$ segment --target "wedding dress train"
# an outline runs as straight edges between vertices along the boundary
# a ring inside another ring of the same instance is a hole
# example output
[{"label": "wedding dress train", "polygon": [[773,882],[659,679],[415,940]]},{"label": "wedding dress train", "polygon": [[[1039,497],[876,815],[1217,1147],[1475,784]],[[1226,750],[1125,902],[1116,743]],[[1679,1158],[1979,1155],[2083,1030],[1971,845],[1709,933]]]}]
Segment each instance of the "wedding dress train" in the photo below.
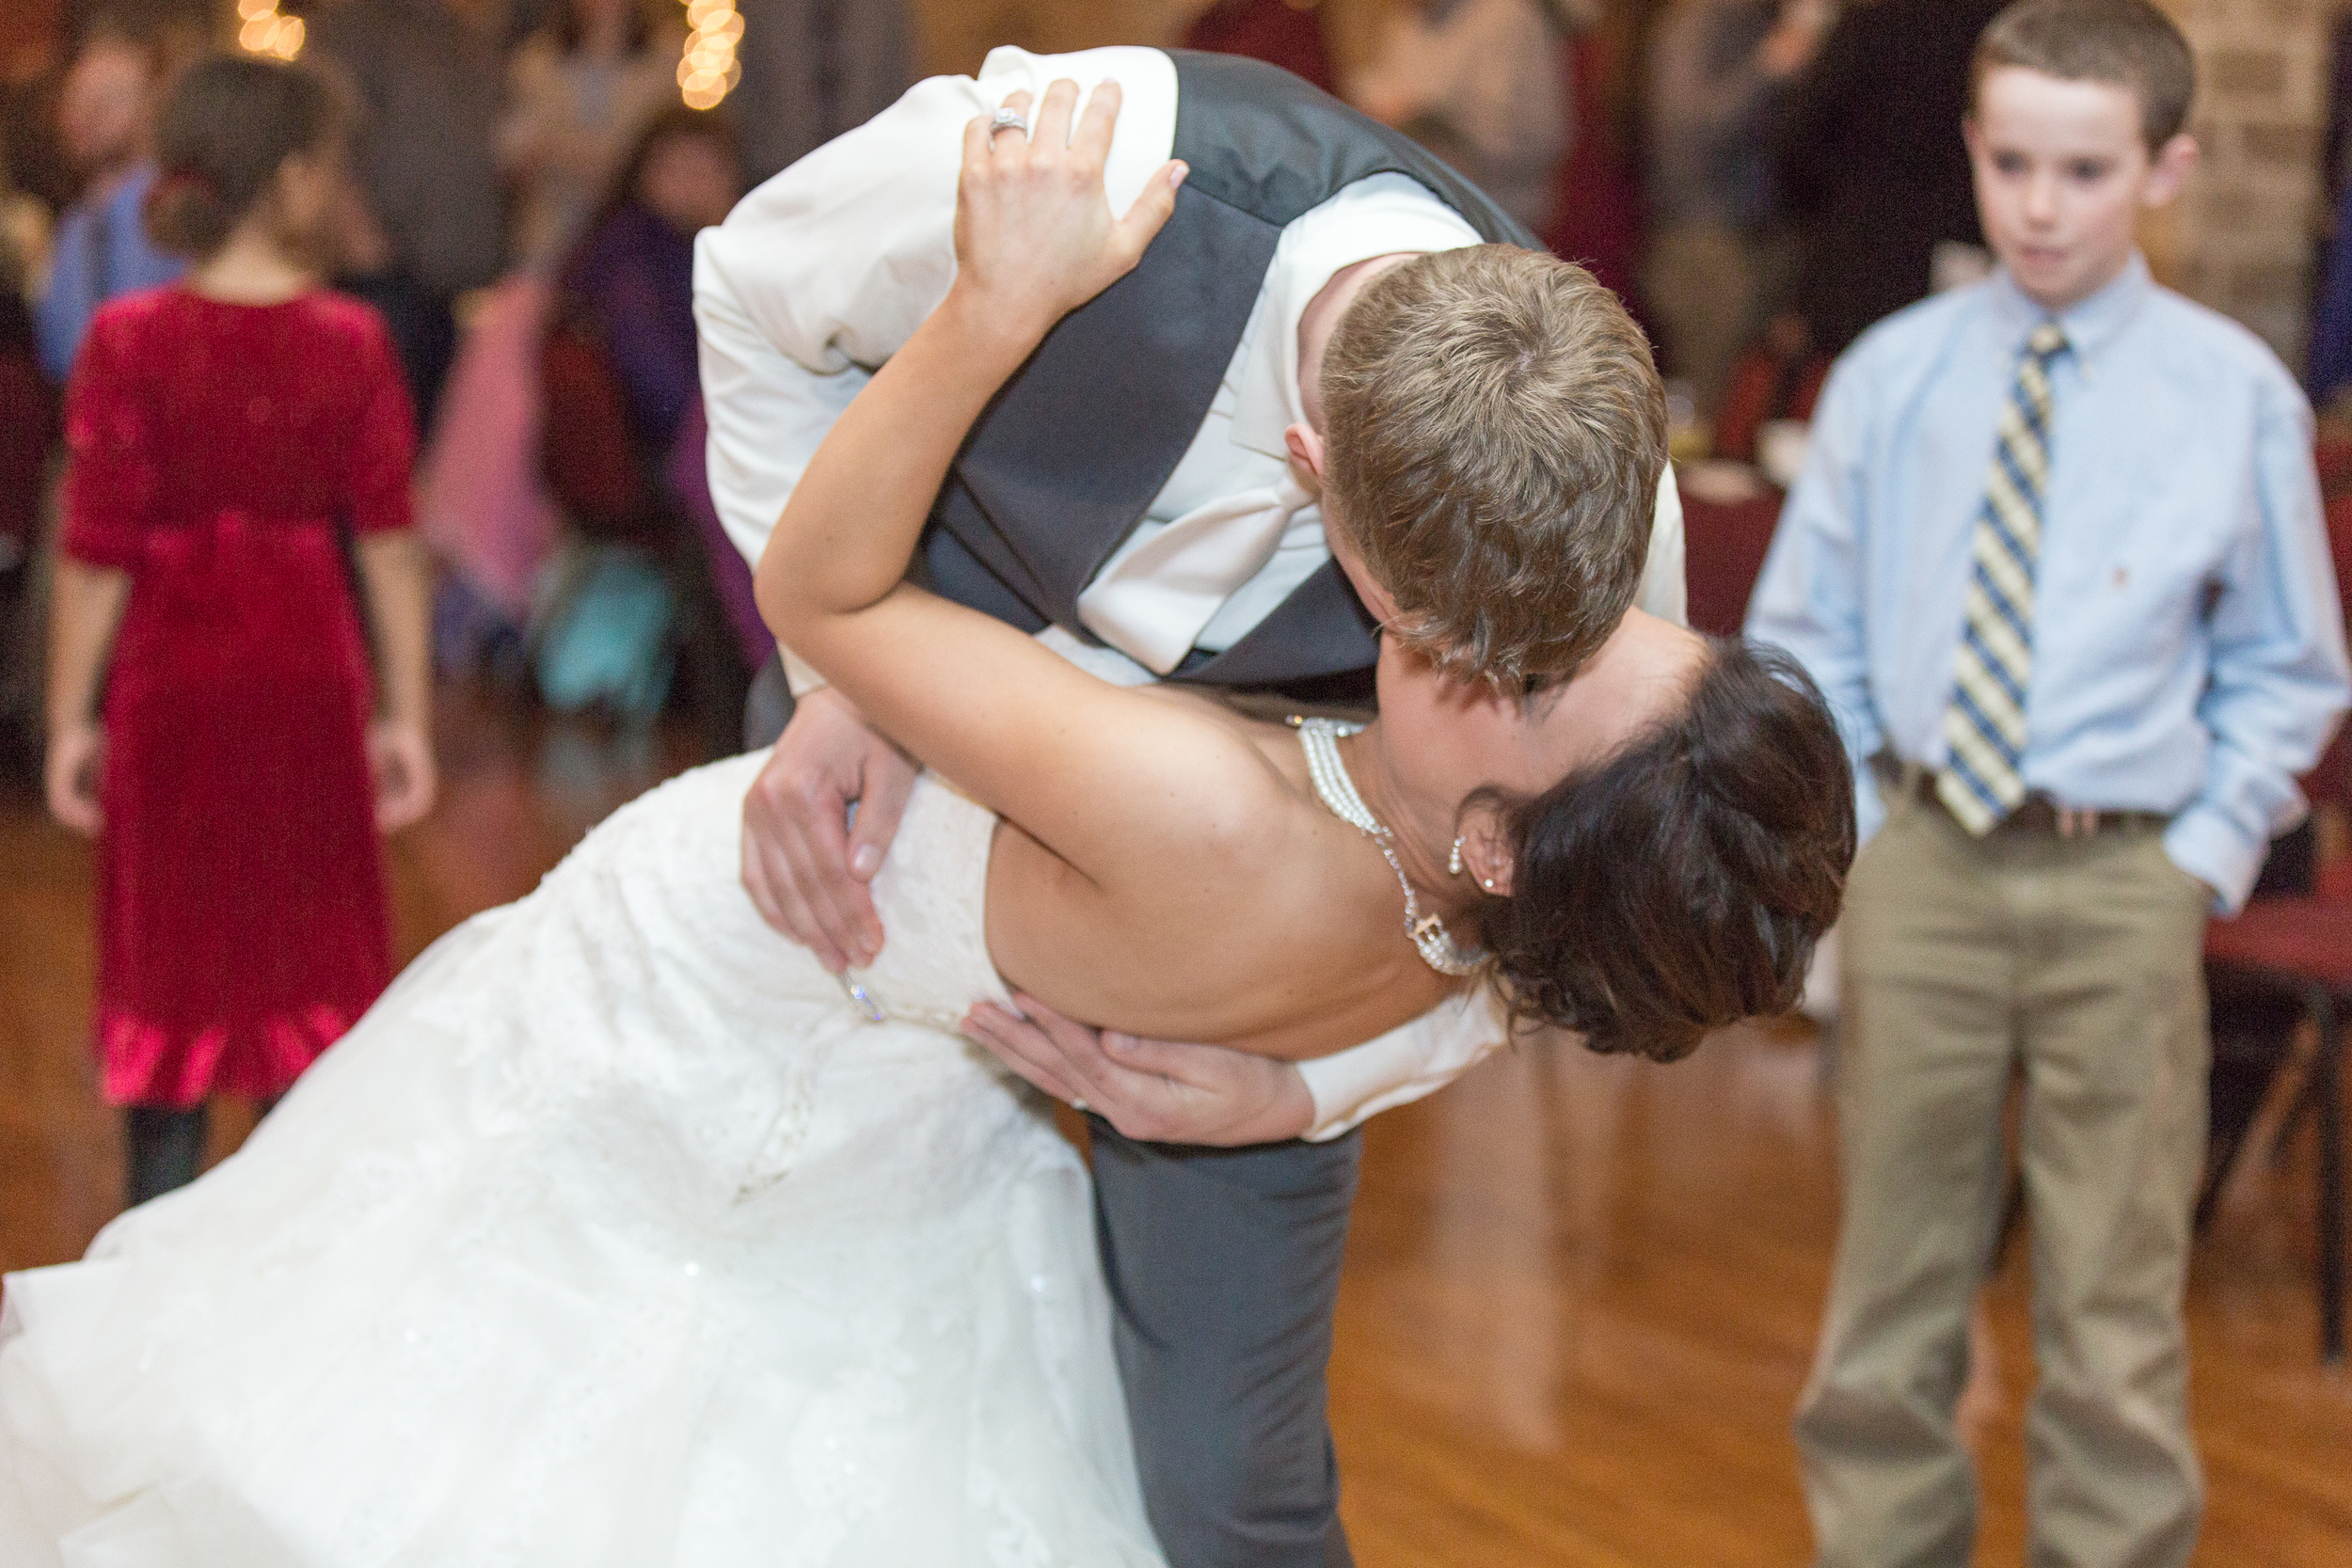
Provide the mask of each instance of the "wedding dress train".
[{"label": "wedding dress train", "polygon": [[859,997],[761,923],[737,880],[740,801],[761,755],[696,769],[615,814],[524,900],[469,922],[430,949],[217,1171],[110,1225],[82,1262],[10,1275],[0,1330],[0,1562],[75,1568],[459,1568],[463,1565],[1160,1568],[1136,1489],[1083,1169],[1038,1098],[953,1032],[971,1001],[1006,994],[985,954],[981,907],[993,817],[933,779],[920,783],[875,893],[889,938]]}]

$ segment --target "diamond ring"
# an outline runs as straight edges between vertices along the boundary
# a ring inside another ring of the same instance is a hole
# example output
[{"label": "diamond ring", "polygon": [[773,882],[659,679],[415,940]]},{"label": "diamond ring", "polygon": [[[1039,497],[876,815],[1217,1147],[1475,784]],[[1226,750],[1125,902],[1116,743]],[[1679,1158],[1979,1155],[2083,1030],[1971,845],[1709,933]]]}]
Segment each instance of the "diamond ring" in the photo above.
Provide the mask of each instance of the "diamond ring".
[{"label": "diamond ring", "polygon": [[1025,135],[1029,130],[1029,123],[1023,112],[1009,106],[1002,106],[995,111],[991,120],[990,133],[992,139],[995,134],[1008,130],[1017,130]]}]

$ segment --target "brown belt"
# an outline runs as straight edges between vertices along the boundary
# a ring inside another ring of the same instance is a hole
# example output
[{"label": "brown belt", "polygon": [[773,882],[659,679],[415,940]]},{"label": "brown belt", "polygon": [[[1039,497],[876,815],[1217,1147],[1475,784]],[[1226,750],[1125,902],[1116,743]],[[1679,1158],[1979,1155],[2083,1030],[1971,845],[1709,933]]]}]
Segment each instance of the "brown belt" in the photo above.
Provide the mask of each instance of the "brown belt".
[{"label": "brown belt", "polygon": [[[2170,822],[2169,815],[2139,810],[2063,807],[2045,793],[2036,791],[1994,827],[1990,832],[2072,838],[2126,830],[2160,830]],[[1877,767],[1883,784],[1892,789],[1913,795],[1948,818],[1952,815],[1937,790],[1937,774],[1916,765],[1881,762]]]}]

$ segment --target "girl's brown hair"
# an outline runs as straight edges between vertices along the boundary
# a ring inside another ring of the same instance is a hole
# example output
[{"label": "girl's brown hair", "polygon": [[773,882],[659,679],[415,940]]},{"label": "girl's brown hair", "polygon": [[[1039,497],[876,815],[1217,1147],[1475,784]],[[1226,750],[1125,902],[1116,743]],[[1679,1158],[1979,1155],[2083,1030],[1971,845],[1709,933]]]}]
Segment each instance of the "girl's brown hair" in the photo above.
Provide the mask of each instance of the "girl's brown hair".
[{"label": "girl's brown hair", "polygon": [[144,208],[145,226],[158,246],[202,261],[215,253],[270,192],[281,167],[292,155],[324,152],[342,137],[346,120],[342,102],[324,78],[303,68],[254,57],[220,55],[206,59],[186,71],[170,93],[157,129],[157,175]]}]

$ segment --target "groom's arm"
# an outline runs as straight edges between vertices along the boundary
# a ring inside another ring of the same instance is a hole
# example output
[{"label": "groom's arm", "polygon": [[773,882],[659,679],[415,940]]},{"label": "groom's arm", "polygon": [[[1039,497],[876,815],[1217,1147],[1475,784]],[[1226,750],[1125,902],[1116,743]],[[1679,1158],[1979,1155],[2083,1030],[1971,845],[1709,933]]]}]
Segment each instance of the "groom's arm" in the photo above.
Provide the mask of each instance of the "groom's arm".
[{"label": "groom's arm", "polygon": [[756,189],[696,243],[694,291],[713,500],[731,539],[755,564],[783,507],[824,436],[874,369],[898,350],[945,295],[954,275],[953,229],[963,126],[1020,89],[1040,97],[1050,81],[1067,76],[1088,92],[1100,80],[1118,79],[1125,101],[1104,179],[1112,209],[1123,213],[1168,157],[1173,135],[1176,88],[1172,61],[1156,49],[1105,48],[1059,56],[994,50],[977,77],[934,77],[919,83],[884,113],[820,148]]},{"label": "groom's arm", "polygon": [[[1008,48],[991,53],[977,78],[936,77],[918,84],[882,114],[815,151],[756,190],[696,244],[694,285],[711,495],[730,539],[755,564],[776,520],[827,434],[879,365],[899,350],[944,296],[953,277],[955,195],[965,124],[1021,89],[1039,99],[1051,80],[1120,81],[1125,98],[1104,178],[1114,211],[1124,211],[1169,155],[1177,91],[1172,60],[1156,49],[1111,48],[1047,57]],[[865,884],[879,866],[913,782],[913,766],[844,704],[821,697],[801,705],[781,744],[746,796],[742,880],[765,920],[836,970],[871,960],[883,937]],[[821,684],[786,651],[787,673],[796,694]]]},{"label": "groom's arm", "polygon": [[916,85],[895,107],[798,162],[747,196],[720,226],[702,231],[695,244],[694,293],[702,386],[709,432],[707,454],[713,502],[733,543],[754,562],[818,444],[877,365],[898,350],[946,291],[954,271],[951,232],[961,128],[977,111],[969,81],[942,77]]}]

